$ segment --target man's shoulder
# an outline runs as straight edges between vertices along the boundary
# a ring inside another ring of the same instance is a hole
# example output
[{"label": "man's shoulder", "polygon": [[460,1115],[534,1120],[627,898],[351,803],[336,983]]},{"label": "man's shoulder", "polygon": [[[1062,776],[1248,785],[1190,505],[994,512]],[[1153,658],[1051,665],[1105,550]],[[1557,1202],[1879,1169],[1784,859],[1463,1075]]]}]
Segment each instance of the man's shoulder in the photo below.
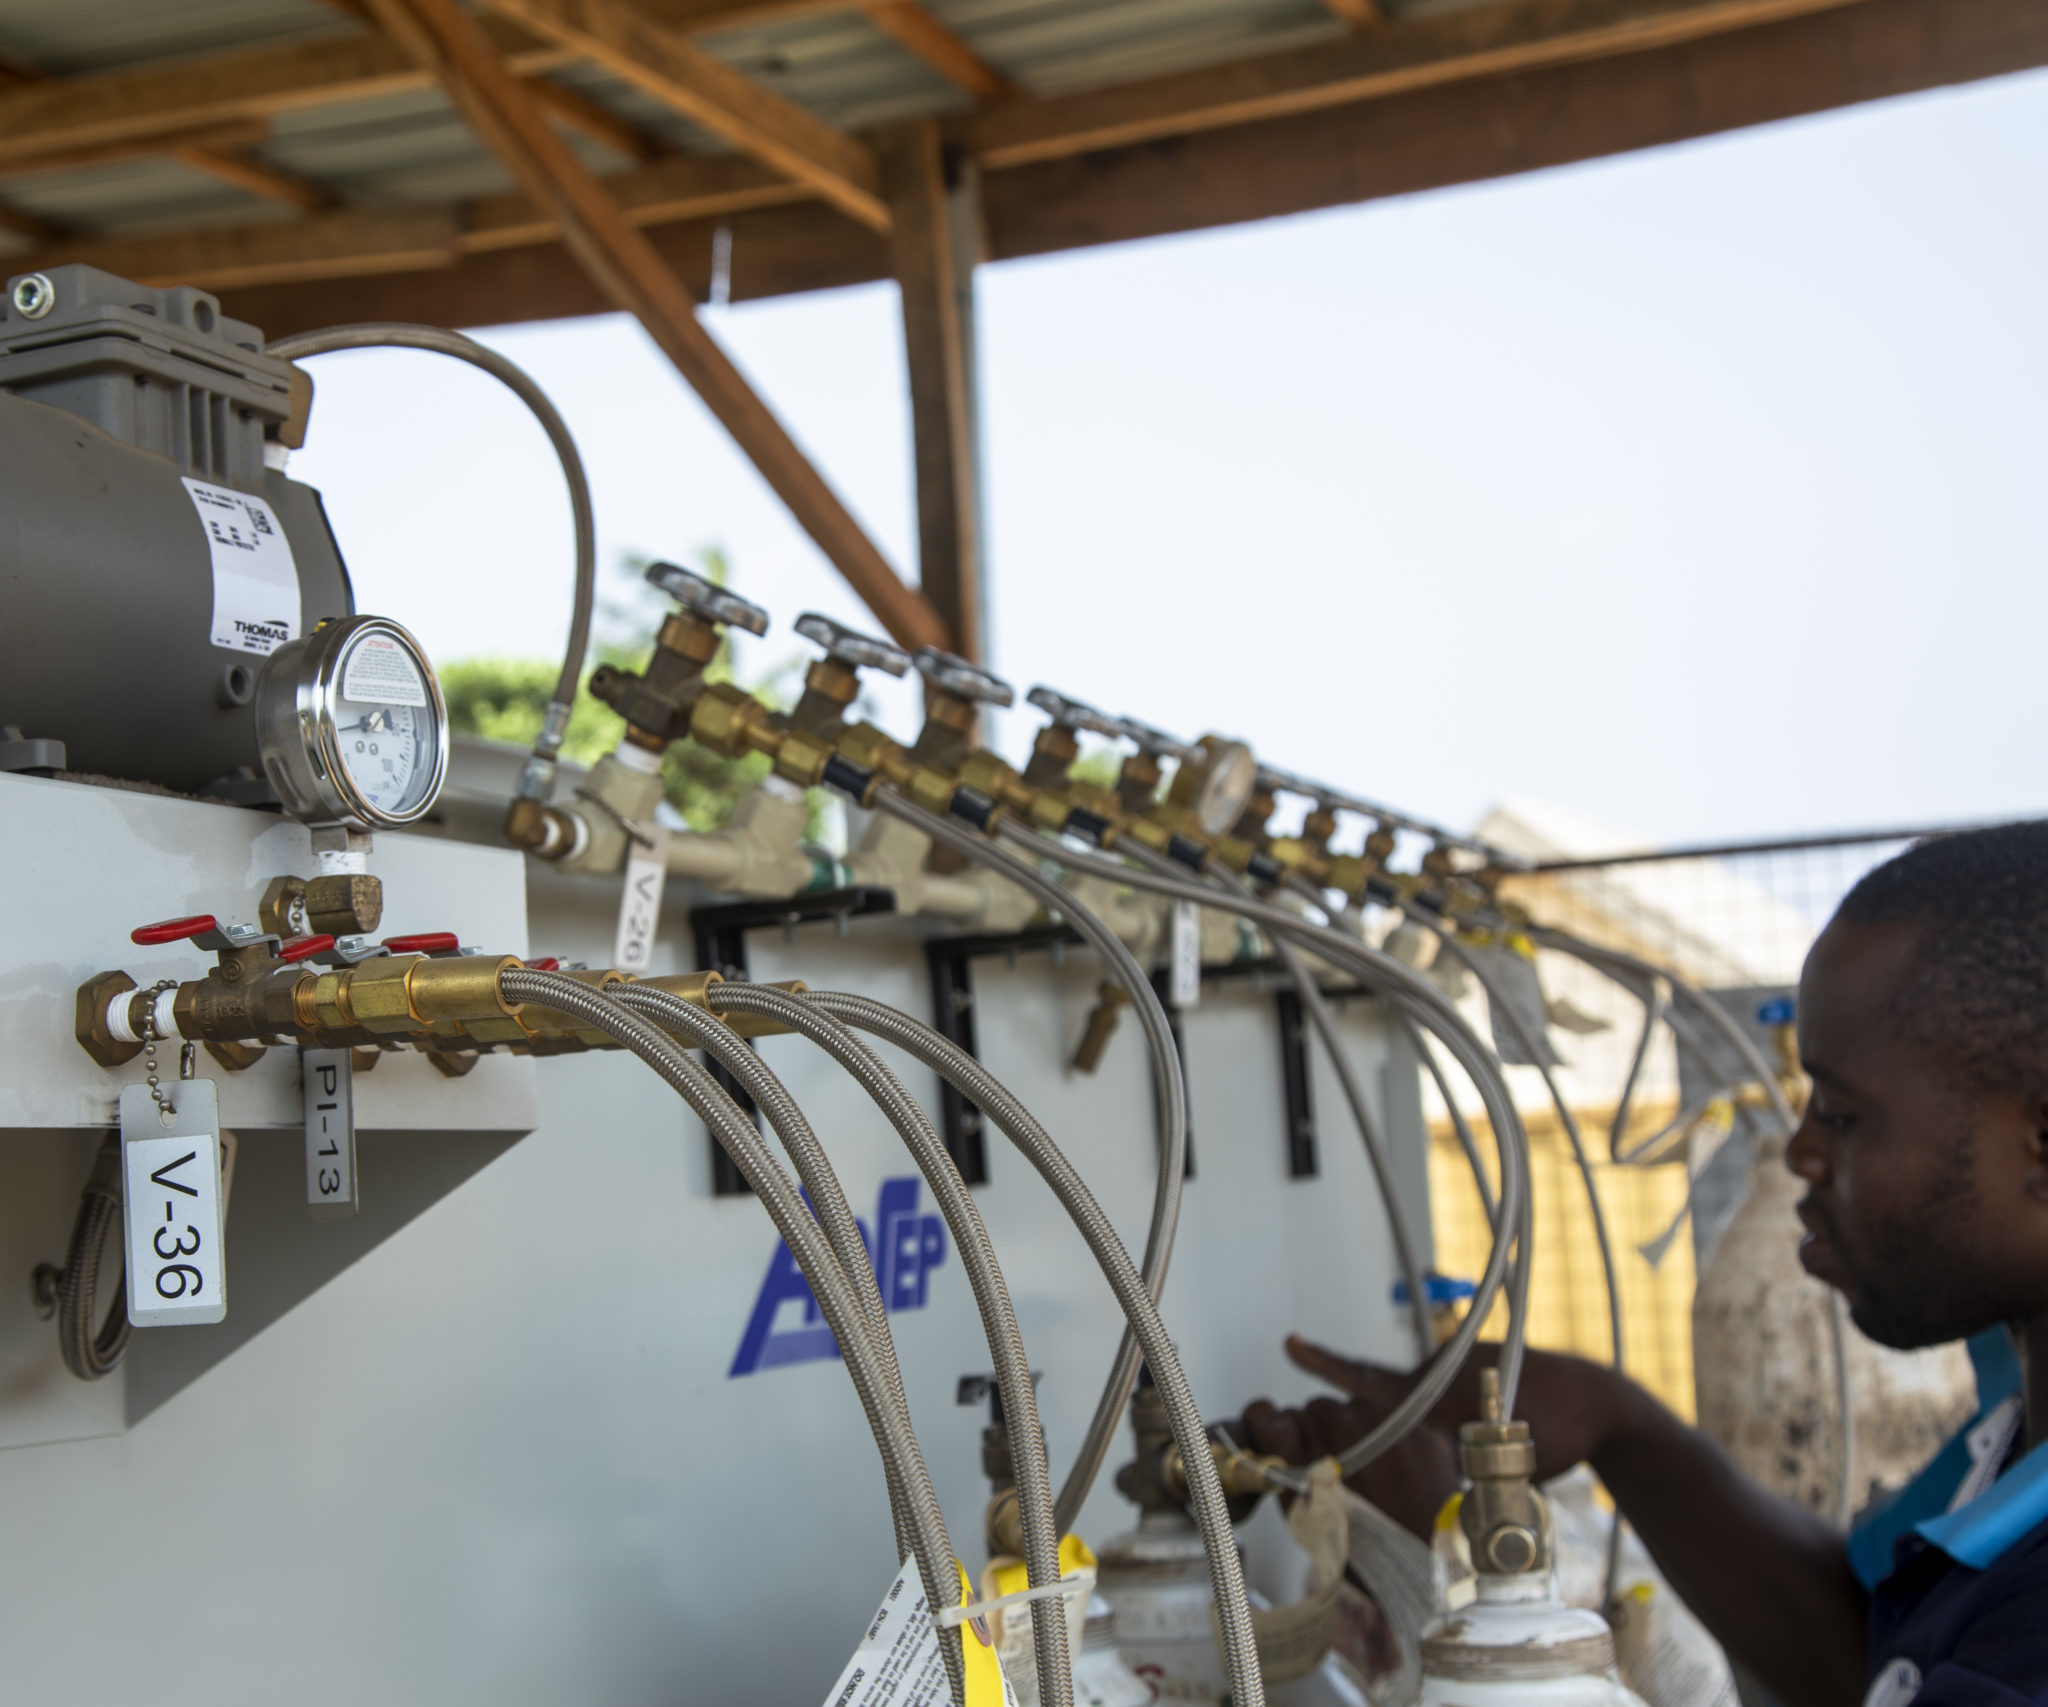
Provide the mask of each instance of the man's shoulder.
[{"label": "man's shoulder", "polygon": [[1999,1687],[2026,1701],[2048,1701],[2048,1519],[2043,1519],[1982,1568],[1951,1560],[1932,1547],[1879,1590],[1878,1607],[1890,1612],[1889,1652],[1877,1657],[1909,1659],[1928,1682],[1920,1699],[1935,1707],[1987,1699],[1964,1686],[1972,1680]]}]

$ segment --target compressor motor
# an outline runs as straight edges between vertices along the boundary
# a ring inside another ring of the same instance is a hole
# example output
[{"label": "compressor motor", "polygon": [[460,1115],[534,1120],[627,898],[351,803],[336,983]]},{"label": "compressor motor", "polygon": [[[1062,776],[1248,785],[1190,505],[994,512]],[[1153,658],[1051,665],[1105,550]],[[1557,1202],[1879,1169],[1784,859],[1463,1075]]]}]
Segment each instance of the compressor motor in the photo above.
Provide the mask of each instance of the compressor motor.
[{"label": "compressor motor", "polygon": [[289,363],[266,355],[257,328],[221,315],[217,298],[192,287],[151,289],[75,264],[11,278],[0,298],[0,596],[9,619],[0,626],[0,725],[20,730],[11,768],[70,769],[259,805],[274,799],[259,762],[251,701],[266,657],[280,646],[354,609],[348,577],[317,492],[283,475],[284,452],[302,442],[312,382]]}]

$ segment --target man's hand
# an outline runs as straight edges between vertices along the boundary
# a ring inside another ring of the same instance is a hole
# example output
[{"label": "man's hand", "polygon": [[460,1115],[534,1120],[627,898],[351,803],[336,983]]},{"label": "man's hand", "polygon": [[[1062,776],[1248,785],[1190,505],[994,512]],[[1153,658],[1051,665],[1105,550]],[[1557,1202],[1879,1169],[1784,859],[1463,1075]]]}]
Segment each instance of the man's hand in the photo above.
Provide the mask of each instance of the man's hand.
[{"label": "man's hand", "polygon": [[[1849,1569],[1843,1539],[1831,1526],[1748,1483],[1719,1447],[1666,1411],[1651,1395],[1605,1365],[1533,1350],[1526,1355],[1513,1413],[1530,1424],[1542,1480],[1590,1460],[1674,1588],[1718,1640],[1783,1700],[1819,1707],[1851,1707],[1864,1689],[1866,1596]],[[1346,1402],[1324,1397],[1293,1410],[1258,1401],[1244,1415],[1243,1430],[1250,1445],[1300,1464],[1340,1453],[1385,1418],[1421,1378],[1345,1358],[1294,1337],[1286,1350],[1292,1362],[1350,1395]],[[1479,1416],[1479,1370],[1497,1361],[1499,1347],[1480,1345],[1421,1426],[1348,1483],[1353,1489],[1425,1540],[1443,1501],[1458,1485],[1456,1429]]]},{"label": "man's hand", "polygon": [[[1321,1397],[1298,1409],[1283,1409],[1261,1399],[1247,1409],[1242,1424],[1250,1446],[1299,1464],[1338,1454],[1370,1432],[1417,1386],[1423,1371],[1400,1372],[1340,1355],[1292,1335],[1285,1345],[1291,1362],[1351,1396],[1348,1403]],[[1637,1389],[1605,1367],[1567,1356],[1529,1351],[1525,1358],[1514,1414],[1530,1422],[1538,1456],[1539,1480],[1559,1475],[1593,1456],[1624,1420]],[[1497,1363],[1499,1346],[1481,1345],[1475,1351],[1424,1423],[1349,1482],[1353,1489],[1425,1540],[1443,1503],[1460,1483],[1455,1439],[1460,1425],[1480,1415],[1479,1370]]]}]

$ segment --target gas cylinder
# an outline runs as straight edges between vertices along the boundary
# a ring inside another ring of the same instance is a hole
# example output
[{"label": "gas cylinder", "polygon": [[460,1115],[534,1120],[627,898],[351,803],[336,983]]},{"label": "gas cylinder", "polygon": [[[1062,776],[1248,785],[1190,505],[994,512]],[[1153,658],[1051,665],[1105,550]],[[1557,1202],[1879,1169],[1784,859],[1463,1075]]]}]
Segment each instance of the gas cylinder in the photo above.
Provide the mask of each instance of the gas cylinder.
[{"label": "gas cylinder", "polygon": [[1547,1504],[1534,1487],[1535,1453],[1527,1423],[1506,1419],[1497,1369],[1482,1371],[1482,1418],[1460,1429],[1460,1460],[1471,1486],[1460,1502],[1458,1517],[1477,1573],[1473,1599],[1433,1620],[1423,1632],[1421,1707],[1643,1707],[1639,1699],[1619,1682],[1613,1631],[1599,1614],[1566,1605],[1559,1596],[1552,1564],[1553,1534]]},{"label": "gas cylinder", "polygon": [[[1130,1404],[1138,1457],[1118,1473],[1118,1487],[1140,1507],[1137,1527],[1105,1543],[1099,1555],[1099,1588],[1114,1611],[1118,1646],[1125,1663],[1153,1687],[1158,1702],[1220,1707],[1229,1694],[1216,1632],[1213,1593],[1203,1540],[1171,1483],[1173,1443],[1165,1409],[1148,1378],[1142,1378]],[[1366,1696],[1340,1657],[1327,1652],[1308,1674],[1282,1683],[1268,1677],[1267,1699],[1277,1707],[1366,1707]],[[1254,1593],[1254,1607],[1266,1604]]]}]

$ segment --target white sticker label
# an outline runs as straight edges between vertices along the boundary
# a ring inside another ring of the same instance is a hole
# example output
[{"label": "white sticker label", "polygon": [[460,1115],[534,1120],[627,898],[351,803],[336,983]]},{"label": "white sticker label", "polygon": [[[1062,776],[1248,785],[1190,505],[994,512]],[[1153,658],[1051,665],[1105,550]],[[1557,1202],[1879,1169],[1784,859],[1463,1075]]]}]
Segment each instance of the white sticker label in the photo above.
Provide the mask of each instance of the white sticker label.
[{"label": "white sticker label", "polygon": [[222,1224],[221,1159],[216,1088],[210,1080],[179,1080],[166,1084],[176,1113],[162,1117],[146,1084],[123,1086],[120,1102],[122,1136],[128,1320],[136,1327],[212,1324],[225,1317],[225,1275]]},{"label": "white sticker label", "polygon": [[183,480],[209,544],[213,579],[212,645],[264,657],[300,633],[301,613],[299,583],[290,544],[273,510],[262,498],[187,478]]},{"label": "white sticker label", "polygon": [[941,1707],[952,1698],[939,1642],[960,1640],[965,1671],[967,1707],[1017,1707],[1017,1698],[978,1619],[942,1632],[934,1625],[915,1562],[906,1562],[890,1587],[856,1651],[825,1700],[825,1707]]},{"label": "white sticker label", "polygon": [[409,653],[396,639],[372,632],[358,640],[350,651],[343,673],[340,697],[349,701],[419,708],[425,708],[429,701],[418,667]]},{"label": "white sticker label", "polygon": [[614,969],[633,974],[644,974],[651,968],[665,881],[669,830],[661,825],[635,826],[635,839],[630,842],[612,958]]},{"label": "white sticker label", "polygon": [[1186,1008],[1198,1005],[1201,997],[1201,937],[1200,910],[1194,902],[1174,901],[1170,907],[1170,998],[1175,1007]]},{"label": "white sticker label", "polygon": [[352,1058],[350,1049],[309,1049],[301,1049],[305,1126],[306,1200],[314,1219],[345,1219],[358,1213],[352,1095]]}]

